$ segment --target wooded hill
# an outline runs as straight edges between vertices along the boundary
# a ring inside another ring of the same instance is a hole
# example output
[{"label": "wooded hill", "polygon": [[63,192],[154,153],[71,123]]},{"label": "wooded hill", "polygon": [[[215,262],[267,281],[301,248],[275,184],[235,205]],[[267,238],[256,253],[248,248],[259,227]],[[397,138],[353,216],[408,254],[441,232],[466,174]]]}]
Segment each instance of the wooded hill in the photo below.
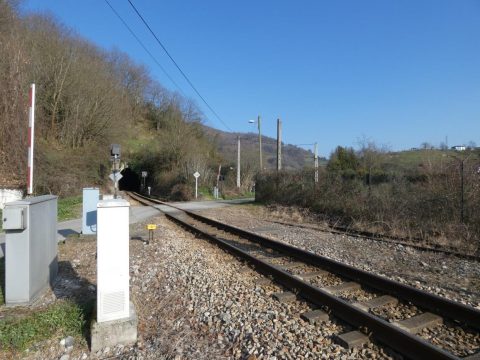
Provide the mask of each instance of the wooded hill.
[{"label": "wooded hill", "polygon": [[[194,101],[166,89],[150,75],[148,69],[136,63],[125,54],[118,51],[106,51],[87,41],[53,18],[37,14],[22,15],[18,12],[16,0],[0,0],[0,119],[0,187],[26,188],[28,109],[28,92],[31,82],[36,84],[36,106],[34,188],[36,194],[53,193],[61,196],[78,194],[84,186],[103,186],[107,184],[111,166],[109,155],[109,145],[116,142],[122,146],[122,161],[132,174],[148,171],[148,183],[157,193],[174,198],[188,198],[191,194],[192,174],[196,171],[202,173],[200,186],[211,187],[215,181],[219,163],[224,166],[225,176],[233,179],[228,170],[236,164],[236,134],[228,134],[202,125],[203,114]],[[258,167],[258,146],[255,134],[242,134],[242,184],[249,188]],[[301,168],[311,162],[312,154],[299,148],[286,145],[283,149],[285,168]],[[264,137],[265,168],[275,167],[276,143],[274,139]]]},{"label": "wooded hill", "polygon": [[[236,164],[237,158],[237,137],[240,136],[241,144],[241,162],[246,166],[252,166],[258,169],[259,163],[259,143],[258,134],[252,133],[231,133],[205,126],[206,135],[212,140],[222,157],[233,164]],[[297,146],[282,143],[282,168],[286,170],[295,170],[302,169],[306,167],[313,167],[313,154],[312,150],[306,150]],[[262,147],[263,167],[268,170],[272,170],[276,168],[277,140],[273,138],[262,135]],[[327,161],[323,157],[321,161]]]}]

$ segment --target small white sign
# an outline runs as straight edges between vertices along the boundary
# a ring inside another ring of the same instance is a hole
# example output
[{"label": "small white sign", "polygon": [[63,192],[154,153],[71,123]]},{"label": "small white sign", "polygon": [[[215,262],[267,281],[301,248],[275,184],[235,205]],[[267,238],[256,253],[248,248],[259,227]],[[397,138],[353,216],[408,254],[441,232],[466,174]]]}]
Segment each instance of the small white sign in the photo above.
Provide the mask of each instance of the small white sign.
[{"label": "small white sign", "polygon": [[200,173],[198,171],[194,173],[193,176],[196,178],[200,177]]},{"label": "small white sign", "polygon": [[113,182],[117,182],[122,178],[124,177],[118,172],[119,173],[111,173],[109,176],[109,177]]}]

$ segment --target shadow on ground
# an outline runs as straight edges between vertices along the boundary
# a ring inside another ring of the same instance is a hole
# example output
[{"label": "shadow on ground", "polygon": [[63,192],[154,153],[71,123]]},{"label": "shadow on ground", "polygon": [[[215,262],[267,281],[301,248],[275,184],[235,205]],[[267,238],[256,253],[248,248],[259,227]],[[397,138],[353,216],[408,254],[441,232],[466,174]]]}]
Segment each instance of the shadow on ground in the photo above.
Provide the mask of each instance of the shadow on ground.
[{"label": "shadow on ground", "polygon": [[58,264],[58,273],[57,278],[52,288],[52,290],[57,299],[67,300],[76,304],[82,312],[85,320],[83,331],[85,338],[90,346],[90,324],[94,314],[96,295],[96,286],[86,279],[80,276],[69,261],[60,261]]}]

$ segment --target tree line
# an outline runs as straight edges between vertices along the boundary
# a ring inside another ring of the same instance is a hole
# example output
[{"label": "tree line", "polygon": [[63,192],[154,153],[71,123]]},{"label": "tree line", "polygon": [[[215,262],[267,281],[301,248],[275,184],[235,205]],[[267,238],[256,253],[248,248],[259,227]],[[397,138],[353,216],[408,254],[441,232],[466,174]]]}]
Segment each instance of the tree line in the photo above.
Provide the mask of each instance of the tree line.
[{"label": "tree line", "polygon": [[0,0],[0,133],[0,183],[24,188],[26,180],[28,109],[28,89],[31,82],[36,84],[35,193],[53,193],[61,195],[78,193],[83,186],[104,185],[110,170],[108,149],[110,143],[120,143],[124,150],[123,160],[135,170],[150,170],[150,183],[158,184],[159,191],[170,192],[175,185],[185,183],[195,170],[202,171],[202,181],[209,181],[214,175],[210,169],[218,157],[213,146],[204,135],[201,125],[203,115],[194,102],[167,89],[154,79],[145,67],[137,64],[125,54],[117,50],[109,51],[99,48],[49,16],[36,14],[21,15],[15,0]]}]

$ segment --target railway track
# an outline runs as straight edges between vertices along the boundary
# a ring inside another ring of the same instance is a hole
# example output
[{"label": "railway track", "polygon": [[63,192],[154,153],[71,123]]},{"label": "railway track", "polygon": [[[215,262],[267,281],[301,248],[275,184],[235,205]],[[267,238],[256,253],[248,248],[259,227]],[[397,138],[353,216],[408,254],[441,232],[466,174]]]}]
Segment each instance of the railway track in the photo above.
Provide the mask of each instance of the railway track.
[{"label": "railway track", "polygon": [[[475,309],[382,277],[262,236],[245,230],[204,217],[194,212],[183,210],[163,202],[136,194],[128,193],[132,198],[146,205],[167,205],[178,210],[174,213],[166,215],[170,220],[191,231],[201,235],[218,246],[251,265],[259,272],[266,276],[265,281],[271,280],[284,286],[289,291],[275,295],[279,301],[287,301],[298,297],[307,300],[318,308],[301,316],[307,321],[320,323],[333,316],[358,329],[339,336],[339,340],[348,345],[357,342],[367,341],[369,337],[410,359],[458,359],[469,355],[471,349],[466,351],[465,346],[474,347],[477,352],[480,345],[479,335],[480,325],[480,311]],[[437,330],[440,338],[444,332],[450,334],[458,332],[479,341],[469,345],[453,346],[447,342],[436,345],[419,335]],[[406,319],[391,317],[387,309],[401,309],[410,308],[415,305],[414,312],[410,311]]]},{"label": "railway track", "polygon": [[303,228],[323,232],[367,239],[385,243],[396,244],[410,247],[418,250],[445,254],[468,260],[480,261],[480,255],[476,254],[470,254],[460,251],[453,247],[443,246],[429,242],[424,245],[420,245],[415,242],[421,242],[424,240],[415,238],[411,239],[404,238],[372,233],[367,231],[357,231],[340,226],[319,227],[314,225],[293,223],[285,221],[273,220],[265,220],[270,222],[286,226]]}]

